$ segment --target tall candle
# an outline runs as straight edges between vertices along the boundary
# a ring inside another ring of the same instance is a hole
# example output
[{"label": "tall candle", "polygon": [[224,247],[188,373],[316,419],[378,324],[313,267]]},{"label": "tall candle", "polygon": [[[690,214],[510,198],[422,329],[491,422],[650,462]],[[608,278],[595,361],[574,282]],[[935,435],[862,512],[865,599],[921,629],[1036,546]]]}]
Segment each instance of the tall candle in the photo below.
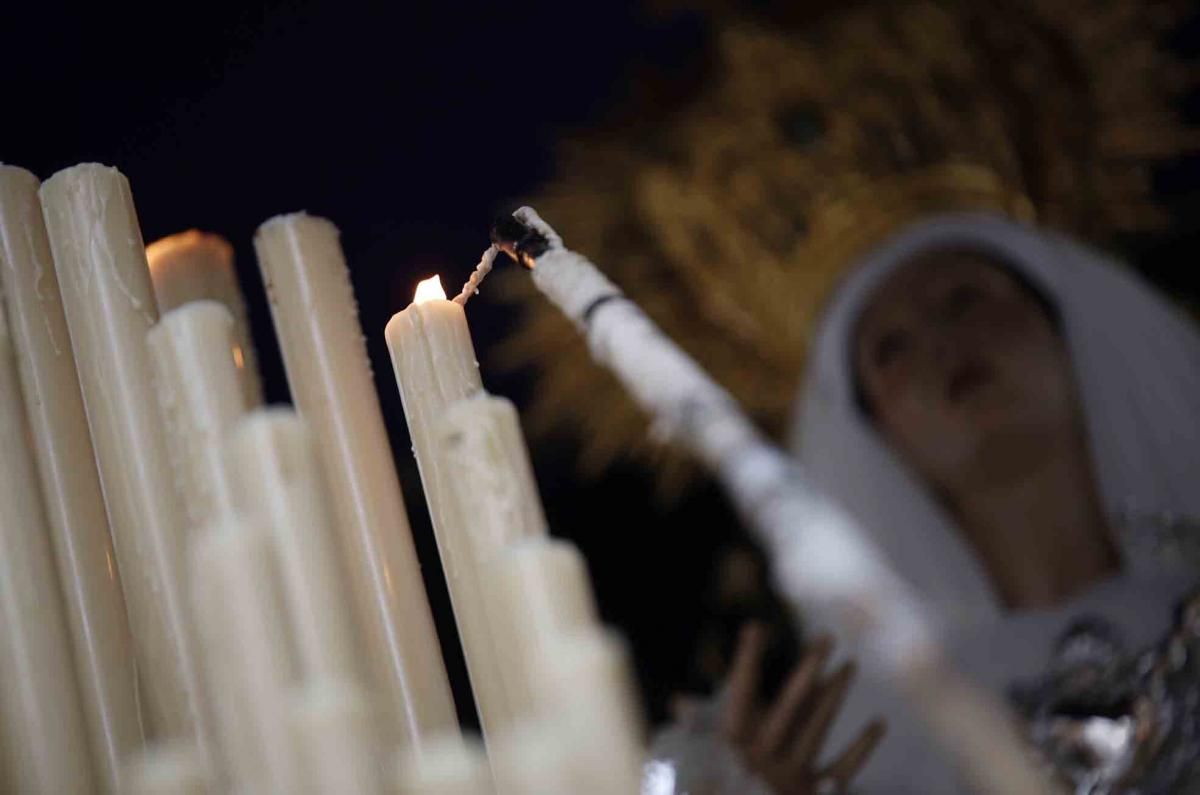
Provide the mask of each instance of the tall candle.
[{"label": "tall candle", "polygon": [[627,653],[623,643],[610,631],[589,628],[562,635],[541,657],[541,687],[537,695],[541,721],[557,727],[570,748],[569,759],[572,792],[589,795],[639,791],[644,753],[642,724],[634,693],[633,679]]},{"label": "tall candle", "polygon": [[[489,568],[511,545],[523,539],[546,539],[547,527],[516,409],[509,400],[479,393],[447,405],[434,427],[436,473],[445,474],[434,487],[442,499],[435,522],[450,590],[485,731],[489,736],[515,721],[527,705],[525,682],[528,676],[521,647],[530,617],[528,605],[507,596],[490,575]],[[398,380],[411,394],[406,405],[435,417],[430,391],[418,388],[426,373],[403,366],[411,359],[403,356],[402,346],[409,344],[402,336],[394,347],[402,364],[397,366]],[[419,461],[430,452],[416,444]],[[581,581],[586,589],[586,573]]]},{"label": "tall candle", "polygon": [[227,308],[218,302],[205,300],[187,304],[166,313],[146,335],[155,375],[155,388],[165,425],[176,486],[184,506],[189,530],[197,529],[233,511],[233,483],[224,459],[222,444],[225,435],[247,408],[231,349],[233,342],[233,319]]},{"label": "tall candle", "polygon": [[439,429],[446,409],[456,401],[484,393],[464,311],[461,305],[446,299],[439,280],[435,277],[420,284],[414,302],[391,318],[385,327],[385,334],[411,437],[426,498],[445,565],[452,567],[454,563],[446,561],[447,550],[442,548],[444,534],[439,525],[444,525],[449,503],[450,473],[446,472],[437,454]]},{"label": "tall candle", "polygon": [[351,793],[355,795],[383,795],[384,790],[377,735],[364,694],[354,684],[319,678],[308,682],[292,699],[290,716],[291,726],[301,758],[305,791],[314,795],[326,795],[332,793]]},{"label": "tall candle", "polygon": [[222,758],[232,776],[233,792],[281,794],[299,791],[298,755],[288,728],[288,692],[293,676],[282,611],[275,588],[273,566],[268,536],[258,525],[239,519],[227,518],[198,532],[190,545],[190,592],[199,637],[203,644],[207,683],[214,702],[218,743]]},{"label": "tall candle", "polygon": [[238,510],[268,530],[278,565],[285,610],[294,640],[299,675],[303,678],[362,681],[360,637],[348,604],[342,561],[338,559],[325,479],[313,440],[304,422],[290,409],[272,408],[253,411],[232,429],[224,451],[235,482],[235,499]]},{"label": "tall candle", "polygon": [[368,361],[356,305],[336,227],[330,221],[301,214],[278,216],[259,227],[255,244],[293,396],[299,411],[314,433],[330,486],[340,542],[343,546],[356,612],[364,634],[375,687],[391,711],[391,724],[405,745],[419,745],[423,736],[457,729],[456,714],[413,544],[394,463]]},{"label": "tall candle", "polygon": [[70,650],[32,453],[27,446],[28,430],[5,312],[0,307],[0,448],[5,458],[0,470],[0,791],[66,794],[93,792],[92,771],[80,699],[70,660]]},{"label": "tall candle", "polygon": [[144,337],[157,318],[141,236],[127,181],[118,171],[91,163],[59,171],[40,188],[44,213],[117,554],[137,658],[141,700],[152,736],[190,736],[205,744],[199,672],[191,644],[180,579],[181,558],[180,535],[186,521],[172,481],[163,424],[155,407],[150,360]]},{"label": "tall candle", "polygon": [[[403,396],[406,392],[406,415],[411,402],[414,414],[423,413],[434,427],[419,427],[422,444],[429,444],[429,430],[436,446],[436,470],[439,516],[452,506],[480,558],[487,558],[518,539],[547,536],[548,529],[516,407],[507,399],[478,392],[469,397],[441,406],[433,390],[422,389],[423,377],[440,375],[413,365],[406,347],[430,343],[428,334],[420,342],[400,332],[389,342]],[[474,355],[473,349],[462,350],[463,358]],[[429,451],[418,447],[418,460]],[[465,319],[455,318],[455,325],[465,324]]]},{"label": "tall candle", "polygon": [[494,791],[485,754],[479,744],[470,740],[452,736],[435,739],[420,757],[409,753],[402,754],[398,760],[396,778],[398,795],[489,795]]},{"label": "tall candle", "polygon": [[584,558],[573,544],[558,539],[531,538],[516,543],[501,551],[483,567],[486,581],[490,583],[489,618],[497,644],[497,654],[507,694],[519,719],[533,719],[538,692],[544,685],[540,665],[563,636],[588,628],[599,628],[599,621]]},{"label": "tall candle", "polygon": [[124,795],[209,795],[209,783],[203,762],[193,745],[185,741],[174,741],[167,743],[155,744],[131,756],[125,765],[121,791]]},{"label": "tall candle", "polygon": [[21,384],[70,633],[73,658],[89,734],[92,757],[104,792],[115,793],[124,756],[142,744],[142,729],[137,707],[134,659],[121,585],[114,561],[109,526],[66,323],[38,197],[39,180],[28,172],[11,166],[0,166],[0,280],[19,368]]},{"label": "tall candle", "polygon": [[[485,738],[495,734],[512,721],[514,709],[506,696],[497,645],[487,618],[487,594],[480,575],[478,559],[511,535],[545,530],[538,506],[527,507],[520,489],[525,477],[519,433],[515,452],[503,400],[482,398],[482,385],[462,306],[446,299],[436,278],[423,283],[413,304],[389,319],[385,332],[431,518]],[[470,402],[453,426],[446,426],[450,406],[460,401]],[[474,545],[472,535],[477,526],[480,544]],[[467,470],[458,471],[454,464],[465,463]],[[485,454],[483,460],[474,460],[473,454]],[[477,434],[473,421],[485,429]],[[503,496],[492,501],[482,495]],[[493,473],[489,466],[502,467]]]},{"label": "tall candle", "polygon": [[157,306],[161,315],[196,300],[214,300],[226,306],[233,318],[233,354],[247,405],[254,406],[262,402],[261,378],[243,294],[239,286],[235,269],[232,246],[221,236],[192,229],[154,241],[146,249]]},{"label": "tall candle", "polygon": [[575,792],[571,756],[574,750],[558,727],[551,722],[527,722],[505,731],[494,744],[490,756],[498,795],[558,795],[562,793]]}]

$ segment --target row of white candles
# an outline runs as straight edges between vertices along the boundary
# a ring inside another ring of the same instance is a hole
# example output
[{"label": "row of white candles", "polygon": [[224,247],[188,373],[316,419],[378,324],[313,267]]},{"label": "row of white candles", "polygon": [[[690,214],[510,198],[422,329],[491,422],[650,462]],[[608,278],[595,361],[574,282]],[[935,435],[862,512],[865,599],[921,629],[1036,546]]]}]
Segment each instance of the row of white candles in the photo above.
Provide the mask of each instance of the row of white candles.
[{"label": "row of white candles", "polygon": [[642,748],[625,655],[620,642],[598,624],[583,561],[572,545],[550,538],[512,404],[484,393],[462,306],[437,294],[398,313],[385,329],[485,737],[486,751],[461,737],[336,228],[326,220],[302,214],[273,217],[254,238],[295,408],[263,408],[253,346],[227,243],[191,232],[144,248],[127,181],[116,169],[81,164],[40,183],[25,170],[0,165],[0,443],[0,790],[28,793],[396,793],[411,795],[638,791]]}]

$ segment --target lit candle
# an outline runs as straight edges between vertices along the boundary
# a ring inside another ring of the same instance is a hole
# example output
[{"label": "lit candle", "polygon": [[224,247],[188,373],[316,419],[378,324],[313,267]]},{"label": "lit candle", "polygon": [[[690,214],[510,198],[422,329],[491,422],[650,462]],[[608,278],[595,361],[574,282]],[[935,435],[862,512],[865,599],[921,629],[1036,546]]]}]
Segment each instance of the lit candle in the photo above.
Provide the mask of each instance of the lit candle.
[{"label": "lit candle", "polygon": [[146,249],[157,306],[161,315],[195,300],[214,300],[226,306],[233,318],[233,354],[247,406],[256,406],[262,402],[261,379],[243,295],[237,280],[232,246],[221,236],[193,229],[153,241]]},{"label": "lit candle", "polygon": [[233,482],[223,457],[221,443],[229,429],[246,410],[246,400],[231,351],[233,340],[233,319],[226,307],[217,302],[205,300],[187,304],[167,312],[146,335],[155,374],[155,389],[169,441],[168,446],[177,488],[184,506],[189,528],[196,530],[233,511]]},{"label": "lit candle", "polygon": [[164,431],[153,392],[150,358],[144,336],[158,318],[141,237],[127,181],[118,171],[91,163],[59,171],[40,188],[46,223],[119,564],[138,664],[139,692],[152,736],[192,737],[205,744],[200,677],[188,632],[188,618],[182,593],[180,536],[186,521],[173,484]]},{"label": "lit candle", "polygon": [[314,795],[326,795],[330,793],[352,793],[356,795],[381,795],[384,791],[377,735],[366,700],[358,688],[348,683],[325,679],[316,679],[305,685],[292,699],[290,717],[291,727],[300,755],[305,791]]},{"label": "lit candle", "polygon": [[482,748],[478,743],[459,737],[446,737],[435,740],[420,757],[409,753],[401,754],[396,769],[397,791],[399,795],[490,795],[493,791],[487,760]]},{"label": "lit candle", "polygon": [[190,592],[208,687],[215,709],[218,748],[232,778],[233,792],[290,793],[299,791],[298,756],[288,729],[288,692],[293,673],[289,657],[284,618],[274,586],[274,573],[269,540],[263,528],[241,519],[228,518],[197,532],[190,546]]},{"label": "lit candle", "polygon": [[38,193],[39,181],[29,171],[0,165],[0,279],[19,368],[21,384],[66,611],[77,678],[89,732],[92,755],[104,792],[115,793],[124,756],[142,744],[142,729],[137,707],[135,666],[121,585],[114,563],[109,527],[57,280],[53,266]]},{"label": "lit candle", "polygon": [[125,795],[206,795],[210,792],[209,783],[203,763],[194,746],[188,742],[175,741],[151,746],[131,756],[125,766],[121,791]]},{"label": "lit candle", "polygon": [[0,791],[44,793],[87,793],[93,791],[92,771],[79,696],[70,660],[70,650],[32,453],[27,445],[28,429],[5,312],[0,307],[0,448],[5,458],[0,470],[0,731]]},{"label": "lit candle", "polygon": [[415,552],[398,479],[368,361],[356,305],[336,227],[329,221],[300,213],[276,217],[259,227],[255,244],[295,404],[315,436],[329,485],[355,606],[374,677],[373,684],[387,705],[395,731],[407,746],[419,745],[423,735],[457,730],[457,718]]},{"label": "lit candle", "polygon": [[281,587],[300,677],[361,681],[361,644],[350,612],[341,562],[337,557],[333,525],[327,498],[327,488],[315,447],[306,425],[291,409],[273,408],[254,410],[231,430],[224,452],[235,481],[236,509],[268,530],[277,562]]},{"label": "lit candle", "polygon": [[[482,550],[473,549],[471,536],[473,523],[492,523],[479,529],[501,535],[525,532],[520,526],[507,526],[507,520],[522,520],[523,505],[475,499],[475,491],[508,494],[508,485],[493,480],[487,466],[520,456],[501,446],[499,456],[482,445],[470,445],[480,436],[472,436],[471,418],[494,427],[481,435],[494,442],[508,441],[505,435],[494,430],[501,401],[474,400],[445,439],[453,451],[465,446],[488,455],[466,472],[455,471],[439,449],[444,439],[439,434],[451,405],[482,393],[482,385],[462,306],[447,300],[436,276],[419,284],[413,303],[390,319],[385,332],[446,579],[485,738],[496,732],[512,720],[512,708],[506,699],[496,645],[486,614],[487,593],[482,585],[477,560]],[[498,508],[501,514],[489,520],[489,511]],[[509,473],[502,471],[493,474],[502,480]],[[471,455],[458,455],[455,460],[471,459]],[[544,519],[538,529],[544,532]]]}]

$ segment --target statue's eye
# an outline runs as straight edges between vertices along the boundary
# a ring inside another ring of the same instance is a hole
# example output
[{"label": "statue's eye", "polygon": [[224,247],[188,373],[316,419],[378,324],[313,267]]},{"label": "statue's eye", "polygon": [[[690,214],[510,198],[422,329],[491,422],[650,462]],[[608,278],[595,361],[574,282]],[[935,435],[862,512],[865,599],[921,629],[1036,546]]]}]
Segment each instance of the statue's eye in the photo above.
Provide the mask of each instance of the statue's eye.
[{"label": "statue's eye", "polygon": [[805,102],[787,106],[776,115],[776,123],[788,143],[797,148],[805,148],[815,143],[823,137],[826,131],[825,119],[818,104]]}]

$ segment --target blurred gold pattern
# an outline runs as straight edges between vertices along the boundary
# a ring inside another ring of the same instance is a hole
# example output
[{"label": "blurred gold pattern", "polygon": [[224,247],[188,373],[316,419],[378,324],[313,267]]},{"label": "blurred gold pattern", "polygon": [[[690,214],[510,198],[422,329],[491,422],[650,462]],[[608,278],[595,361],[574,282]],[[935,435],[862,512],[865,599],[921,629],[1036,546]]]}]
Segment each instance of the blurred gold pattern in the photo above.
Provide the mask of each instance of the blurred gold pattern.
[{"label": "blurred gold pattern", "polygon": [[[1174,99],[1188,87],[1193,72],[1161,46],[1162,35],[1178,20],[1180,3],[1129,0],[1044,0],[1037,2],[978,3],[974,0],[879,0],[821,14],[801,25],[762,27],[723,10],[713,10],[718,55],[712,78],[686,106],[565,144],[558,177],[531,201],[572,247],[588,255],[748,408],[769,432],[778,434],[788,418],[814,319],[839,274],[863,252],[909,220],[944,209],[986,209],[1060,229],[1104,245],[1118,232],[1153,229],[1164,221],[1153,199],[1149,172],[1155,161],[1179,154],[1197,140],[1172,112]],[[505,295],[523,304],[523,323],[500,351],[502,366],[538,366],[538,379],[528,418],[535,432],[565,426],[580,437],[584,471],[596,472],[621,455],[653,453],[645,422],[612,378],[591,363],[580,339],[551,307],[534,295],[526,277],[512,268],[503,280]],[[667,481],[681,471],[667,465]]]}]

